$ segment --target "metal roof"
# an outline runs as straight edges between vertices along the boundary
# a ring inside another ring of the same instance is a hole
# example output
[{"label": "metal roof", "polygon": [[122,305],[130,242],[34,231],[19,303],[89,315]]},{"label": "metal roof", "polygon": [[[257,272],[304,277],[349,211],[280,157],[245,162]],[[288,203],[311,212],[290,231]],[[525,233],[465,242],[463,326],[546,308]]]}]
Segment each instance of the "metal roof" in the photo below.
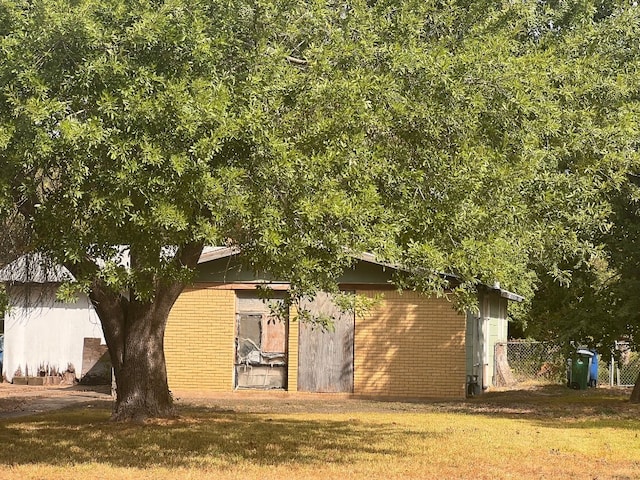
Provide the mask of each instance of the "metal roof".
[{"label": "metal roof", "polygon": [[64,267],[53,262],[45,256],[38,253],[24,255],[11,263],[0,269],[0,282],[19,283],[58,283],[75,280],[73,275]]}]

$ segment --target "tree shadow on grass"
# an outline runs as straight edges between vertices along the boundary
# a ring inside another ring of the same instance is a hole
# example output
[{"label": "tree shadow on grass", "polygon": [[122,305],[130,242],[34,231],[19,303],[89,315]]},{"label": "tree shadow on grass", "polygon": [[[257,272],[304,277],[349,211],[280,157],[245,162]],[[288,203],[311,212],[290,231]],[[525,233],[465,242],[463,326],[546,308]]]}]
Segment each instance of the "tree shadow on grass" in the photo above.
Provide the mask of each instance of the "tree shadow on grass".
[{"label": "tree shadow on grass", "polygon": [[373,455],[398,457],[404,455],[403,446],[412,439],[441,438],[442,433],[417,431],[389,424],[382,425],[354,420],[318,420],[271,418],[262,415],[207,409],[185,415],[181,419],[142,425],[125,425],[108,422],[109,411],[102,408],[75,409],[0,422],[0,464],[10,465],[42,463],[53,465],[100,463],[118,467],[146,468],[151,467],[205,467],[230,468],[243,461],[259,465],[304,464],[349,464],[364,456]]},{"label": "tree shadow on grass", "polygon": [[[407,427],[407,422],[394,423],[394,415],[438,413],[525,420],[544,427],[568,429],[592,428],[640,429],[640,405],[630,404],[624,392],[601,389],[579,392],[560,387],[546,387],[529,390],[494,392],[463,402],[391,402],[339,400],[310,402],[303,400],[265,400],[250,402],[245,399],[238,399],[214,406],[181,406],[182,418],[170,421],[158,421],[144,426],[110,423],[110,402],[94,402],[93,406],[0,421],[0,465],[37,464],[59,465],[100,463],[117,467],[214,468],[232,468],[240,463],[275,466],[292,464],[305,465],[348,465],[366,459],[397,459],[406,456],[406,445],[428,441],[447,441],[450,434],[441,428]],[[382,422],[367,419],[367,413],[391,415]],[[332,419],[330,415],[337,412],[341,415]],[[351,412],[358,419],[349,419]]]},{"label": "tree shadow on grass", "polygon": [[629,403],[629,391],[617,388],[593,388],[586,390],[574,390],[558,385],[544,385],[518,390],[496,391],[487,393],[450,409],[462,413],[512,419],[516,418],[529,420],[543,427],[568,429],[581,428],[619,428],[636,430],[640,428],[640,405]]}]

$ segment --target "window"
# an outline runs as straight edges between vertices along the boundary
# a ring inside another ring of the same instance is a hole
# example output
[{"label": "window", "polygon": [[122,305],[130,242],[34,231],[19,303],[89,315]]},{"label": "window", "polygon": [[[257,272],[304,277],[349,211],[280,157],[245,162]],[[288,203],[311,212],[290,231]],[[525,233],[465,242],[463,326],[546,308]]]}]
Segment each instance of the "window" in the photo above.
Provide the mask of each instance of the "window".
[{"label": "window", "polygon": [[252,388],[263,389],[286,388],[287,358],[287,341],[288,319],[278,317],[272,314],[269,302],[283,301],[279,299],[265,301],[259,298],[254,294],[250,295],[238,292],[237,300],[236,343],[235,375],[236,379],[236,388]]}]

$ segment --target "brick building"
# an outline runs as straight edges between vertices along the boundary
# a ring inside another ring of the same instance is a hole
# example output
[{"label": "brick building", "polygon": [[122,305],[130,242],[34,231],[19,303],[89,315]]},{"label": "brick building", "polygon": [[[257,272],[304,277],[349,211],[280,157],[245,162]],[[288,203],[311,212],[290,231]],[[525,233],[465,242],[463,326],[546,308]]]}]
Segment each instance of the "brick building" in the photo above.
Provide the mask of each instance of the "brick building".
[{"label": "brick building", "polygon": [[[165,336],[165,350],[170,388],[176,390],[203,390],[229,392],[240,389],[254,389],[344,393],[367,397],[409,399],[434,398],[463,398],[468,393],[478,393],[493,382],[493,344],[507,339],[507,300],[521,301],[520,297],[495,286],[480,293],[480,314],[460,313],[447,298],[428,297],[411,291],[399,291],[390,284],[395,268],[377,263],[373,257],[364,254],[352,270],[345,272],[340,282],[340,289],[379,300],[363,315],[339,311],[327,295],[321,295],[303,308],[319,317],[328,316],[334,319],[334,329],[327,331],[296,320],[296,312],[289,312],[289,318],[274,317],[267,303],[279,302],[278,293],[289,288],[286,282],[243,271],[233,249],[219,248],[203,254],[199,265],[197,282],[181,294],[170,315]],[[267,285],[273,293],[269,301],[260,300],[257,285]]]}]

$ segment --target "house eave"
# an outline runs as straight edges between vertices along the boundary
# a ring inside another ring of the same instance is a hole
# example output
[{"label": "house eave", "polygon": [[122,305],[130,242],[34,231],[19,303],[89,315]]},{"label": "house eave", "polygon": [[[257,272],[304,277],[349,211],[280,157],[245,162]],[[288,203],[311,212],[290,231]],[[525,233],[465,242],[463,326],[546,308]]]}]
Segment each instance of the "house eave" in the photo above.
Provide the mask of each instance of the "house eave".
[{"label": "house eave", "polygon": [[[207,247],[199,259],[198,264],[203,264],[212,261],[236,255],[240,253],[240,249],[236,247]],[[398,271],[410,273],[411,269],[398,263],[387,262],[379,260],[374,254],[367,252],[362,252],[351,255],[354,259],[373,264]],[[499,292],[500,296],[508,300],[518,302],[523,302],[525,298],[517,294],[501,288],[498,283],[492,285],[484,285],[487,289]],[[454,274],[440,272],[436,272],[436,274],[446,278],[455,280],[459,278]],[[363,286],[368,282],[342,282],[341,289],[350,284],[357,284]],[[390,283],[388,288],[395,288]],[[377,282],[370,285],[379,285]]]},{"label": "house eave", "polygon": [[231,256],[236,255],[240,253],[240,249],[236,247],[206,247],[198,260],[198,264],[204,263],[222,258]]},{"label": "house eave", "polygon": [[41,254],[27,254],[21,257],[0,269],[0,283],[6,283],[11,285],[22,284],[58,284],[70,281],[74,281],[75,279],[68,269],[63,266],[55,264]]},{"label": "house eave", "polygon": [[507,299],[511,301],[514,301],[520,303],[524,301],[525,299],[524,297],[503,289],[499,289],[500,295],[502,297]]}]

